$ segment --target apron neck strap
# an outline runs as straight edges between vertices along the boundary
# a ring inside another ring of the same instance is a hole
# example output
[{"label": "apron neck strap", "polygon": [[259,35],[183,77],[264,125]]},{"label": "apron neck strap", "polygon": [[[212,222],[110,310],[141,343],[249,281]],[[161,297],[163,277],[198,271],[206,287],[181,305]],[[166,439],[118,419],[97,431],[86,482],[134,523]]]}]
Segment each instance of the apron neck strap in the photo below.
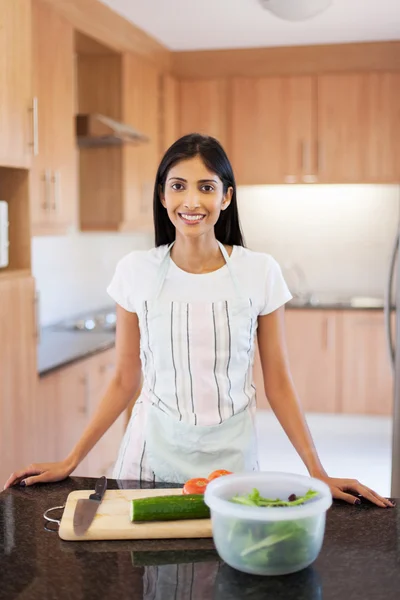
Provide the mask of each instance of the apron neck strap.
[{"label": "apron neck strap", "polygon": [[[164,282],[169,269],[170,261],[170,253],[171,249],[175,242],[175,241],[168,246],[159,268],[155,285],[155,299],[158,299],[161,293]],[[233,269],[230,258],[223,244],[217,240],[220,250],[223,256],[229,271],[231,278],[233,282],[236,294],[238,297],[242,297],[239,284]]]}]

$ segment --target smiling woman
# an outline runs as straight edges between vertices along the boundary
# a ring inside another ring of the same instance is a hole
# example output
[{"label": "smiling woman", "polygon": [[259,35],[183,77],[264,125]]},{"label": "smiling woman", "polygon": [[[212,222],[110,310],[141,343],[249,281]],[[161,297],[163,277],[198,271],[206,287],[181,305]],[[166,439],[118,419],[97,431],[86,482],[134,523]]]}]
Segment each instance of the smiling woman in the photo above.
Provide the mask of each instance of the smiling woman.
[{"label": "smiling woman", "polygon": [[192,133],[174,143],[163,158],[157,173],[154,190],[155,248],[145,252],[133,251],[119,262],[108,291],[117,304],[116,350],[117,362],[115,375],[94,417],[71,454],[61,463],[32,465],[12,475],[6,485],[17,483],[26,484],[63,479],[72,472],[127,406],[139,387],[143,374],[143,384],[122,443],[114,471],[115,479],[179,483],[195,478],[207,478],[211,472],[225,473],[225,468],[235,473],[255,471],[259,469],[255,426],[256,390],[253,384],[253,362],[257,335],[266,393],[270,404],[286,433],[312,475],[326,482],[335,496],[356,505],[359,493],[380,506],[391,506],[388,501],[356,481],[330,478],[321,465],[295,391],[288,366],[283,329],[283,305],[292,298],[277,262],[268,254],[254,252],[244,247],[237,208],[235,180],[230,162],[218,141],[210,137]]}]

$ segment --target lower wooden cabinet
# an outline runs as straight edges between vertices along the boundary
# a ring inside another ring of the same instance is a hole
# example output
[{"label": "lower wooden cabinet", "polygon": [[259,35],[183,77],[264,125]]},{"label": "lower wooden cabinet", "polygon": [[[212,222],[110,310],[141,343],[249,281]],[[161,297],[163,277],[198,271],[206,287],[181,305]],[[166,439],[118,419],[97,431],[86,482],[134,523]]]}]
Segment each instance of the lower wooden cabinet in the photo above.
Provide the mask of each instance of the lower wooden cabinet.
[{"label": "lower wooden cabinet", "polygon": [[[286,338],[291,371],[296,389],[305,412],[383,415],[391,415],[393,382],[386,345],[383,310],[341,310],[287,309],[285,314]],[[257,350],[254,365],[254,380],[257,390],[257,403],[259,408],[270,408],[264,390],[263,377],[259,355]]]},{"label": "lower wooden cabinet", "polygon": [[[35,462],[59,461],[65,458],[70,452],[81,436],[101,400],[112,377],[115,364],[115,350],[111,349],[40,378],[38,389],[38,407],[41,418],[40,438]],[[124,432],[127,421],[127,415],[123,413],[74,472],[74,475],[94,477],[104,475],[110,476]]]}]

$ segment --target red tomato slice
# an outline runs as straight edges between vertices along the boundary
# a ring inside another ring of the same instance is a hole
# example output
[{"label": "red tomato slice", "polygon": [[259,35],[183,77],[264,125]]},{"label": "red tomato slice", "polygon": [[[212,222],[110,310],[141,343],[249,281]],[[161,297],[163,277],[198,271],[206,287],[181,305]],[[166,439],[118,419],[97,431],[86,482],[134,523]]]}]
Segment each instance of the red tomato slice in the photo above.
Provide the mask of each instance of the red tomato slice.
[{"label": "red tomato slice", "polygon": [[213,472],[208,476],[208,480],[211,481],[219,477],[232,474],[232,472],[225,470],[217,470]]},{"label": "red tomato slice", "polygon": [[207,478],[195,478],[188,480],[185,484],[183,488],[183,494],[189,495],[192,494],[204,494],[206,487],[209,482]]}]

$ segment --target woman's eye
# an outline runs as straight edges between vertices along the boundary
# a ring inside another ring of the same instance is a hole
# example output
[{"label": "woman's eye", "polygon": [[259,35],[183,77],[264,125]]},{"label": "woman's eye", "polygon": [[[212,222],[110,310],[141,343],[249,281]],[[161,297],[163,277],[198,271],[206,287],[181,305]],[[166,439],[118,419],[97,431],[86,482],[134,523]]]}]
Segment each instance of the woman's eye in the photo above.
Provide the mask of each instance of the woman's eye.
[{"label": "woman's eye", "polygon": [[177,191],[181,191],[183,189],[183,185],[180,183],[175,183],[173,184],[172,185],[172,189],[176,190]]},{"label": "woman's eye", "polygon": [[212,185],[206,184],[204,185],[203,185],[201,189],[206,192],[210,192],[214,191],[214,187]]}]

